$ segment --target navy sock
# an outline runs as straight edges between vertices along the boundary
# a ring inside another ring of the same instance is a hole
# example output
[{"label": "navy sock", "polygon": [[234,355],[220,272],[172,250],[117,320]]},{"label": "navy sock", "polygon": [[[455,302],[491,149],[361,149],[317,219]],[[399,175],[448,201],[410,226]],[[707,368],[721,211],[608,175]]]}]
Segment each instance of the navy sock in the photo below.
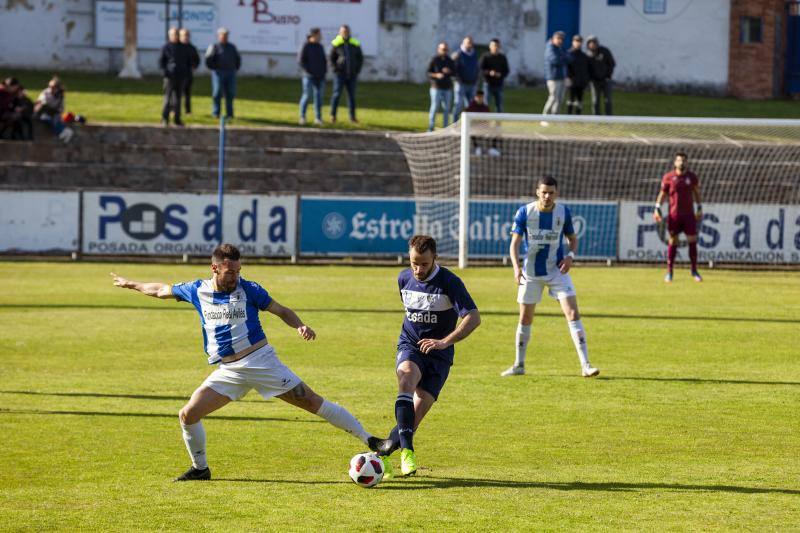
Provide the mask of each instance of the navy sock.
[{"label": "navy sock", "polygon": [[413,394],[409,393],[398,394],[395,406],[395,414],[397,423],[399,439],[401,448],[413,450],[414,405],[413,400]]},{"label": "navy sock", "polygon": [[400,444],[399,429],[397,425],[392,428],[392,429],[387,440],[390,440],[392,444],[387,455],[393,454],[396,450],[400,448]]}]

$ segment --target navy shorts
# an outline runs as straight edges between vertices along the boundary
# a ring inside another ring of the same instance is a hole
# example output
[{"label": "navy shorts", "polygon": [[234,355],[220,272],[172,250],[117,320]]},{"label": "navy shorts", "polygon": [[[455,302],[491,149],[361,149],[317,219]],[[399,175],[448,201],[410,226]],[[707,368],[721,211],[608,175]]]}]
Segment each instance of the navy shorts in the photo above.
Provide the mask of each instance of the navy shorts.
[{"label": "navy shorts", "polygon": [[451,366],[450,362],[437,357],[424,354],[417,350],[400,347],[398,351],[396,359],[396,366],[398,366],[404,361],[411,361],[417,365],[421,371],[422,377],[418,385],[418,387],[429,393],[437,400],[441,390],[446,382]]}]

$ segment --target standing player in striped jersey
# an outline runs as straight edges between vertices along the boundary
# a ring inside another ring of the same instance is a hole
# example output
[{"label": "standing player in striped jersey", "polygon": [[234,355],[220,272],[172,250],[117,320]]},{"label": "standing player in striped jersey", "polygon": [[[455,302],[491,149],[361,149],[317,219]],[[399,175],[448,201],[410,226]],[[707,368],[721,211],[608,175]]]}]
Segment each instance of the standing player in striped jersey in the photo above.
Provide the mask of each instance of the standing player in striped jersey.
[{"label": "standing player in striped jersey", "polygon": [[[565,206],[555,202],[558,195],[556,179],[546,175],[539,180],[536,192],[538,200],[523,206],[517,211],[512,228],[510,255],[514,270],[514,278],[518,285],[519,321],[516,332],[516,358],[513,366],[502,372],[502,376],[524,375],[526,350],[530,339],[535,307],[541,300],[543,289],[548,286],[550,296],[558,300],[568,323],[570,333],[578,355],[583,377],[595,377],[600,371],[589,363],[585,331],[579,314],[575,290],[569,274],[578,246],[578,240],[574,230],[570,210]],[[562,244],[564,238],[568,240],[569,252],[565,255]],[[525,260],[520,266],[520,251]]]},{"label": "standing player in striped jersey", "polygon": [[666,195],[669,200],[669,214],[667,220],[667,228],[669,233],[667,263],[668,271],[663,281],[670,283],[673,279],[673,267],[677,252],[679,235],[682,231],[686,235],[691,263],[691,275],[695,281],[701,282],[702,278],[697,269],[697,222],[702,219],[702,206],[698,177],[687,168],[688,156],[683,151],[675,154],[674,165],[674,170],[664,175],[661,184],[661,189],[656,199],[653,217],[658,224],[662,222],[661,204]]},{"label": "standing player in striped jersey", "polygon": [[267,311],[277,316],[307,341],[315,340],[315,332],[301,320],[295,312],[277,302],[258,284],[240,277],[241,264],[239,250],[231,244],[222,244],[215,249],[212,256],[212,278],[173,285],[162,283],[144,283],[129,280],[112,273],[114,285],[138,291],[146,295],[164,299],[172,298],[192,304],[200,315],[205,350],[208,356],[208,364],[220,364],[192,395],[179,414],[184,440],[193,465],[174,481],[205,480],[212,478],[206,456],[206,434],[201,419],[232,401],[240,400],[252,387],[266,399],[276,396],[288,403],[317,415],[339,428],[360,439],[375,451],[383,442],[366,432],[359,421],[344,408],[319,396],[279,360],[274,349],[267,341],[258,317],[259,311]]},{"label": "standing player in striped jersey", "polygon": [[410,268],[401,272],[398,277],[399,293],[406,312],[398,342],[396,360],[396,371],[399,392],[395,404],[395,416],[397,424],[379,451],[384,464],[385,478],[391,477],[392,469],[388,455],[401,448],[401,471],[404,476],[416,474],[417,466],[413,443],[414,432],[437,399],[447,379],[454,356],[454,344],[469,336],[480,324],[480,313],[461,279],[447,269],[436,264],[436,242],[431,236],[415,235],[409,241]]}]

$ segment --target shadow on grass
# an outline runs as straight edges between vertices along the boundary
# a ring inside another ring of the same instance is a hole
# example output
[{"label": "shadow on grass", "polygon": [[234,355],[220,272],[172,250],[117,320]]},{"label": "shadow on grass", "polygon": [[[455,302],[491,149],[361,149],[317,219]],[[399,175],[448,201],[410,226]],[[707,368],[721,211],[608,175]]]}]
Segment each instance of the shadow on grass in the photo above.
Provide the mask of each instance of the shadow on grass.
[{"label": "shadow on grass", "polygon": [[[577,481],[571,482],[522,481],[474,478],[461,478],[426,476],[388,481],[379,485],[377,490],[405,490],[470,488],[481,489],[485,488],[530,489],[545,489],[563,491],[635,492],[663,490],[681,492],[719,492],[749,494],[775,494],[800,495],[800,490],[796,489],[750,487],[733,485],[713,484],[709,485],[669,483],[588,482]],[[213,481],[224,482],[324,485],[346,484],[350,481],[313,480],[255,479],[219,478]]]},{"label": "shadow on grass", "polygon": [[[89,417],[98,416],[125,417],[164,418],[173,419],[177,420],[178,416],[177,413],[166,414],[162,413],[109,412],[101,411],[75,411],[53,410],[15,409],[0,408],[0,415],[15,414],[52,416],[57,415],[85,416]],[[270,417],[236,416],[227,416],[211,415],[204,418],[209,419],[232,421],[253,421],[284,422],[319,423],[323,423],[323,420]]]},{"label": "shadow on grass", "polygon": [[782,381],[734,380],[736,379],[717,379],[686,377],[647,377],[625,376],[601,376],[594,379],[601,381],[625,381],[629,380],[634,381],[669,382],[699,384],[731,384],[754,385],[800,386],[800,382]]},{"label": "shadow on grass", "polygon": [[[596,313],[589,312],[580,314],[587,318],[620,319],[637,319],[687,321],[730,322],[768,323],[789,324],[800,324],[800,319],[738,316],[701,316],[655,315],[651,314],[643,315],[636,315],[612,313]],[[174,306],[167,307],[130,305],[76,304],[48,304],[4,304],[3,309],[98,309],[121,310],[174,311],[196,311],[192,308],[187,306],[178,307]],[[361,314],[395,314],[399,316],[403,313],[402,309],[335,308],[294,308],[298,312],[312,313]],[[481,316],[518,316],[518,311],[481,310]],[[537,312],[537,316],[559,317],[563,315],[558,312]]]},{"label": "shadow on grass", "polygon": [[[168,400],[188,401],[189,396],[169,395],[130,394],[112,393],[78,392],[46,392],[18,390],[0,390],[0,394],[26,395],[39,396],[74,397],[105,398],[119,398],[149,400],[157,400],[161,401]],[[260,403],[260,400],[249,400],[241,399],[238,403],[246,402],[247,403]]]}]

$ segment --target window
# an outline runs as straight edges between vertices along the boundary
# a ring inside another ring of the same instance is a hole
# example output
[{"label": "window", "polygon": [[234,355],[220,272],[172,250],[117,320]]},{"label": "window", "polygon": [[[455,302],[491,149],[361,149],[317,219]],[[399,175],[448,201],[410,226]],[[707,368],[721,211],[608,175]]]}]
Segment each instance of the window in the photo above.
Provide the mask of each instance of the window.
[{"label": "window", "polygon": [[741,17],[740,22],[740,43],[762,43],[762,17]]},{"label": "window", "polygon": [[608,0],[607,6],[624,6],[625,4],[625,0]]},{"label": "window", "polygon": [[666,0],[644,0],[643,11],[646,14],[666,14]]}]

